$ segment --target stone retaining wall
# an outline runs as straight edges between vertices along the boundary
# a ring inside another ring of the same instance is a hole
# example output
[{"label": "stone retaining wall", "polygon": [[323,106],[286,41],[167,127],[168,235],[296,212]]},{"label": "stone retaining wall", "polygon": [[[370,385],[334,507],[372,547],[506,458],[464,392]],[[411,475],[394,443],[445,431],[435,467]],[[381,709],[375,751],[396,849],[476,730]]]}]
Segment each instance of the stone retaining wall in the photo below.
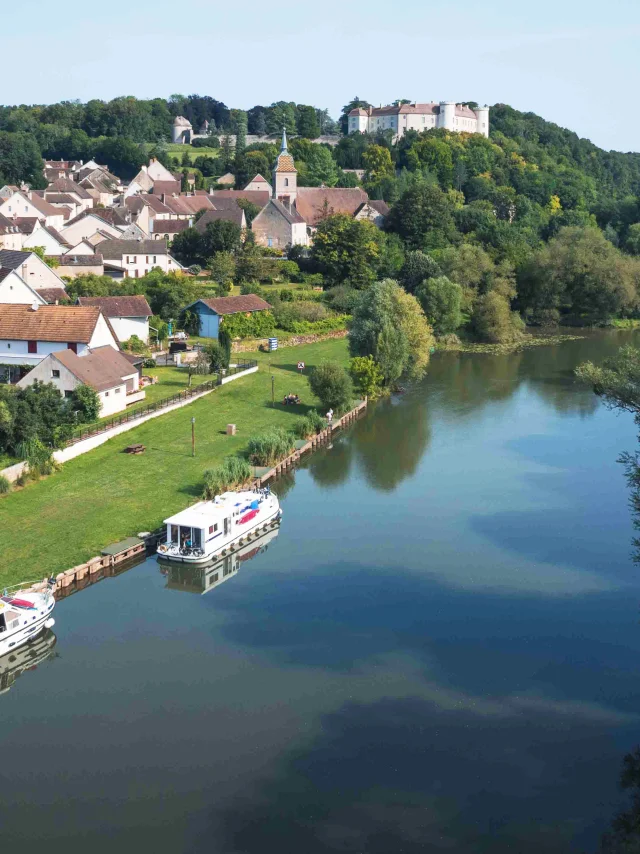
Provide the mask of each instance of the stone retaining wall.
[{"label": "stone retaining wall", "polygon": [[[278,339],[278,347],[279,349],[307,344],[317,343],[326,340],[346,338],[348,334],[348,330],[338,330],[333,332],[314,334],[296,335],[286,340]],[[263,347],[268,347],[268,338],[261,339],[249,339],[232,342],[232,352],[251,352]]]}]

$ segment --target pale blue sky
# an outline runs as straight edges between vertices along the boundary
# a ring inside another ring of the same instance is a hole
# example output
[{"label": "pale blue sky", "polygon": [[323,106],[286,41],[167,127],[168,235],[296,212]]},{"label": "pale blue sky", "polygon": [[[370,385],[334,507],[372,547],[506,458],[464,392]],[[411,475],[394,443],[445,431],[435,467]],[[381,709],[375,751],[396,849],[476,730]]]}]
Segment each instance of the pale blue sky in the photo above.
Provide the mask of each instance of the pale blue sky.
[{"label": "pale blue sky", "polygon": [[637,96],[639,70],[640,0],[541,0],[537,2],[458,0],[325,0],[316,3],[191,0],[111,0],[107,3],[76,0],[54,3],[43,0],[4,1],[3,78],[0,97],[2,103],[44,103],[65,99],[111,98],[118,95],[167,96],[175,92],[207,94],[241,109],[282,99],[328,107],[333,116],[355,94],[376,104],[404,97],[420,101],[449,99],[507,103],[566,126],[605,148],[640,151],[640,107]]}]

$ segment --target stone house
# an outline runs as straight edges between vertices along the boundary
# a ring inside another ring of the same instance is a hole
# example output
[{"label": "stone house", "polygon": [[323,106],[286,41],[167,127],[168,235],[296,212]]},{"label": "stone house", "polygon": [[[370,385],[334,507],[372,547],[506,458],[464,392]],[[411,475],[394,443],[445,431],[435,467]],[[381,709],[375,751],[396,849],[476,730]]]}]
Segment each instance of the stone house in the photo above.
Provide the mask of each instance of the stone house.
[{"label": "stone house", "polygon": [[295,245],[306,246],[308,242],[306,222],[297,211],[295,207],[288,208],[280,201],[276,199],[270,199],[268,203],[254,219],[251,225],[257,244],[271,248],[284,250]]}]

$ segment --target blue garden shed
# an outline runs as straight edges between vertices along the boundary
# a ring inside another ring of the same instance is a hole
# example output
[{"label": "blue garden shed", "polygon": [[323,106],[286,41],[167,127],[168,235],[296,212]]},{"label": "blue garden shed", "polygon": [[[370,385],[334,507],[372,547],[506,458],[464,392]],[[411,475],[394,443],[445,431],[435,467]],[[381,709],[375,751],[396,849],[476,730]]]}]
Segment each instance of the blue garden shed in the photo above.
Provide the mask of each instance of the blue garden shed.
[{"label": "blue garden shed", "polygon": [[222,316],[240,313],[252,313],[272,309],[271,305],[261,298],[253,294],[233,297],[222,297],[207,299],[201,299],[186,307],[199,315],[199,336],[217,339]]}]

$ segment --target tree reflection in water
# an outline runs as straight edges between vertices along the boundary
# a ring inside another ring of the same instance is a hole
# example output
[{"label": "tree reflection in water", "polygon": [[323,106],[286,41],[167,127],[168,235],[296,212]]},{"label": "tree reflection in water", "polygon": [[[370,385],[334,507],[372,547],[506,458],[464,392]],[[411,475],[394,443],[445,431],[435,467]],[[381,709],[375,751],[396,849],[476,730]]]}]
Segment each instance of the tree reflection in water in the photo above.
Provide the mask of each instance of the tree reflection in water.
[{"label": "tree reflection in water", "polygon": [[630,794],[631,801],[628,807],[617,814],[611,822],[611,829],[603,835],[600,847],[601,854],[638,854],[640,850],[640,746],[636,746],[632,752],[626,755],[623,760],[619,783],[622,790]]},{"label": "tree reflection in water", "polygon": [[347,439],[335,437],[333,441],[332,447],[314,453],[310,458],[307,468],[312,479],[317,485],[327,488],[335,487],[345,482],[349,478],[353,456],[353,443]]}]

